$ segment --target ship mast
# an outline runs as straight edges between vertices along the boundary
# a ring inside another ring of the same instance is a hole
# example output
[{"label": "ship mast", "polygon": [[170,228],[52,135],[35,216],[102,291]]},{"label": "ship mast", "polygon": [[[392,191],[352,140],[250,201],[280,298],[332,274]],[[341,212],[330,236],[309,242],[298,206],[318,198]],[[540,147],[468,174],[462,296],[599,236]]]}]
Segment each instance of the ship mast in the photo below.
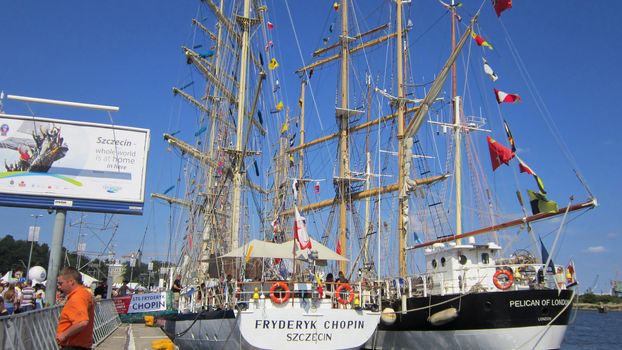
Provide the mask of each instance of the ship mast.
[{"label": "ship mast", "polygon": [[237,18],[242,28],[242,34],[240,60],[240,76],[237,100],[237,118],[236,143],[235,147],[236,157],[240,157],[234,162],[233,169],[233,185],[232,208],[232,221],[230,234],[231,244],[231,249],[237,248],[239,243],[239,225],[240,227],[239,217],[241,196],[242,175],[244,171],[243,166],[243,161],[244,153],[242,155],[245,112],[245,106],[247,79],[247,67],[249,58],[250,22],[250,0],[244,0],[243,16]]},{"label": "ship mast", "polygon": [[[350,176],[349,163],[348,136],[348,97],[349,51],[348,20],[348,0],[342,0],[342,17],[340,42],[341,46],[341,92],[340,105],[341,109],[337,116],[341,118],[340,123],[339,146],[340,144],[339,192],[338,198],[339,204],[339,244],[341,248],[341,255],[346,256],[347,208],[346,186],[349,186],[349,181],[345,180]],[[346,261],[339,261],[340,271],[346,271],[347,265]]]},{"label": "ship mast", "polygon": [[[398,180],[398,187],[402,190],[405,186],[405,175],[409,177],[409,174],[404,174],[404,129],[404,110],[403,63],[402,15],[402,0],[397,0],[396,5],[397,9],[396,13],[397,21],[396,29],[397,35],[397,51],[396,55],[397,59],[397,82],[398,104],[398,116],[397,120],[398,128],[397,134],[398,144],[398,167],[399,171]],[[406,191],[400,190],[398,209],[398,224],[399,246],[398,251],[399,259],[399,275],[404,277],[407,273],[406,246],[408,206],[408,196]]]},{"label": "ship mast", "polygon": [[[455,235],[459,237],[462,233],[462,209],[461,164],[462,157],[461,142],[461,136],[462,130],[460,122],[460,99],[457,95],[457,80],[456,73],[457,69],[455,61],[452,66],[452,95],[454,127],[455,142],[454,159],[455,196],[455,218],[456,220]],[[455,36],[456,8],[455,0],[453,0],[450,6],[451,16],[451,39],[452,51],[455,50],[456,44]],[[461,244],[461,239],[457,239],[457,244]]]}]

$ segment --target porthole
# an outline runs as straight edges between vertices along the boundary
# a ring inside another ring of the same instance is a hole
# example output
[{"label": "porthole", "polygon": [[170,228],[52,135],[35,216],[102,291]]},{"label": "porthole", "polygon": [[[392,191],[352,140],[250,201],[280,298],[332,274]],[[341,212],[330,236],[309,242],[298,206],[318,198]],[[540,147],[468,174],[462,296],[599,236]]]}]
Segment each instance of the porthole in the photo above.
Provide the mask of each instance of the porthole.
[{"label": "porthole", "polygon": [[440,261],[441,261],[441,266],[442,266],[444,267],[446,263],[446,260],[443,256]]},{"label": "porthole", "polygon": [[459,258],[459,262],[461,265],[465,265],[467,261],[467,259],[465,255],[460,255]]},{"label": "porthole", "polygon": [[433,268],[436,268],[437,267],[437,263],[436,259],[433,259],[431,263]]}]

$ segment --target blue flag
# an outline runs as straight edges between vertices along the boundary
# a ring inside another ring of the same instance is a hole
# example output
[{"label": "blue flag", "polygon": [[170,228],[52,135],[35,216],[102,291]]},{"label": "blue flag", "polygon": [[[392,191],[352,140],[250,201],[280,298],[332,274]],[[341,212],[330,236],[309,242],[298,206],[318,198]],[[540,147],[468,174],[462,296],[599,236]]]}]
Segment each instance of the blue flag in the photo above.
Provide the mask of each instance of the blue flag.
[{"label": "blue flag", "polygon": [[[541,245],[542,262],[544,265],[548,259],[549,261],[549,253],[541,239],[542,238],[539,238]],[[547,272],[555,273],[554,263],[553,262],[551,258],[547,267]]]},{"label": "blue flag", "polygon": [[418,236],[415,231],[414,233],[413,231],[414,240],[416,244],[422,244],[423,242]]}]

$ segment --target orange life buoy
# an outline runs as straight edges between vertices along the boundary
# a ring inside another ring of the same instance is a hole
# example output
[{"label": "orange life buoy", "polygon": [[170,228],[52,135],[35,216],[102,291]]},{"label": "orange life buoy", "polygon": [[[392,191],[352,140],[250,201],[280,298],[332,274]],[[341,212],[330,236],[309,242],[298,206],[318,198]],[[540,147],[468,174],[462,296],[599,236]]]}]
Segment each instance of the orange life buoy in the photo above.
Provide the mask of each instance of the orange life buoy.
[{"label": "orange life buoy", "polygon": [[[509,270],[504,268],[504,269],[497,270],[493,276],[493,282],[496,287],[501,290],[506,290],[510,288],[513,284],[513,279],[514,279],[512,274]],[[504,282],[500,281],[499,278],[501,276],[505,276],[506,281]]]},{"label": "orange life buoy", "polygon": [[[352,286],[346,283],[345,283],[338,286],[335,292],[337,301],[342,304],[348,304],[352,302],[354,298],[354,294]],[[347,298],[342,298],[342,291],[343,293],[347,292],[348,294]]]},{"label": "orange life buoy", "polygon": [[[275,282],[270,289],[270,298],[274,303],[278,304],[282,304],[286,302],[290,297],[291,293],[289,288],[287,284],[283,282]],[[275,295],[275,292],[281,294],[281,296],[279,297]],[[278,291],[276,290],[279,289]]]}]

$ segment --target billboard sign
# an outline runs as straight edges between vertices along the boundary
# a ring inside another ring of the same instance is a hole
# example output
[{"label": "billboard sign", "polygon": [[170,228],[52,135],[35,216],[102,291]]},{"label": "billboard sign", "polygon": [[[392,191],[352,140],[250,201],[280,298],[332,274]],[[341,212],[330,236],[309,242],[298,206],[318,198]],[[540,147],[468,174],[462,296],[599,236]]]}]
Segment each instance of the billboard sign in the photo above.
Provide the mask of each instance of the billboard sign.
[{"label": "billboard sign", "polygon": [[0,205],[39,208],[135,214],[142,214],[144,198],[147,159],[149,143],[149,130],[111,125],[23,116],[0,114]]}]

